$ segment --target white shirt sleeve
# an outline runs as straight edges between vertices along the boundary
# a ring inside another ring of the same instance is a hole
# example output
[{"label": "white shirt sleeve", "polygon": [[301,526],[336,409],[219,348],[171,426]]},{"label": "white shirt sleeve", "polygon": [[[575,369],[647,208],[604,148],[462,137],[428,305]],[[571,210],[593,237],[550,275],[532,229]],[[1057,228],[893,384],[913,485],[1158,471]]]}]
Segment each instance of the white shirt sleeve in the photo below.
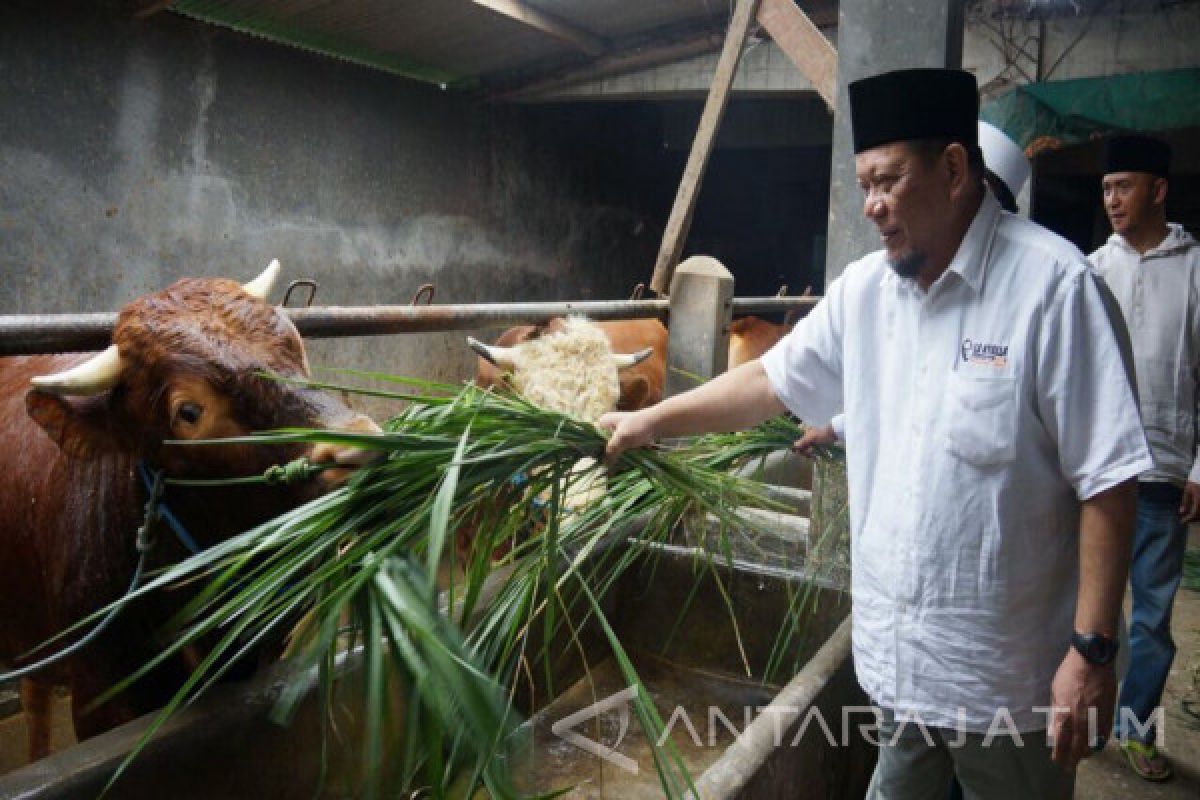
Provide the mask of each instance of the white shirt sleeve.
[{"label": "white shirt sleeve", "polygon": [[846,277],[845,272],[828,287],[825,296],[806,317],[800,320],[790,333],[762,356],[761,362],[776,396],[789,410],[802,420],[827,420],[842,409],[843,342]]},{"label": "white shirt sleeve", "polygon": [[1139,410],[1110,314],[1096,275],[1089,270],[1064,281],[1063,287],[1047,308],[1037,354],[1037,402],[1039,414],[1050,437],[1056,442],[1062,473],[1072,486],[1082,501],[1154,467],[1141,424]]},{"label": "white shirt sleeve", "polygon": [[843,413],[839,413],[832,418],[830,422],[831,427],[838,440],[844,442],[845,440],[845,421]]}]

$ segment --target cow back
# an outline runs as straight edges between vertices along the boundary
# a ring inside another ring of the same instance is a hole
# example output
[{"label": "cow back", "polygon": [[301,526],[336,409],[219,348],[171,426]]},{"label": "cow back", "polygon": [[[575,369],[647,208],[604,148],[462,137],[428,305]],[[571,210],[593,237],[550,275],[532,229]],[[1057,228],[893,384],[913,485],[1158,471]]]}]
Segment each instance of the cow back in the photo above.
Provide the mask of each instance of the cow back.
[{"label": "cow back", "polygon": [[745,363],[759,358],[785,336],[791,329],[793,325],[788,323],[780,324],[772,323],[755,316],[748,316],[733,321],[729,327],[730,335],[728,357],[728,369],[732,369]]},{"label": "cow back", "polygon": [[131,458],[116,453],[89,459],[67,457],[26,411],[25,397],[31,377],[67,369],[87,356],[38,356],[0,359],[0,471],[5,477],[0,483],[0,661],[15,663],[19,655],[78,620],[98,604],[115,599],[127,586],[137,555],[133,540],[121,542],[118,532],[136,528],[139,503]]}]

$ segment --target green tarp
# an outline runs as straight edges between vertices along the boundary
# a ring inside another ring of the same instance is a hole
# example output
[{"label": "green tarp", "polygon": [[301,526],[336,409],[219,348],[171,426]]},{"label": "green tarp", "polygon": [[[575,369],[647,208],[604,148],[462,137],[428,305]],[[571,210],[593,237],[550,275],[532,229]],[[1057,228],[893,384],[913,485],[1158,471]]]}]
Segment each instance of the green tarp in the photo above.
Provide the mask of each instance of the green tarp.
[{"label": "green tarp", "polygon": [[1065,144],[1076,143],[1110,131],[1163,131],[1176,128],[1200,126],[1200,68],[1185,69],[1030,84],[1019,87],[985,104],[981,116],[1004,131],[1024,148],[1043,135],[1053,137]]}]

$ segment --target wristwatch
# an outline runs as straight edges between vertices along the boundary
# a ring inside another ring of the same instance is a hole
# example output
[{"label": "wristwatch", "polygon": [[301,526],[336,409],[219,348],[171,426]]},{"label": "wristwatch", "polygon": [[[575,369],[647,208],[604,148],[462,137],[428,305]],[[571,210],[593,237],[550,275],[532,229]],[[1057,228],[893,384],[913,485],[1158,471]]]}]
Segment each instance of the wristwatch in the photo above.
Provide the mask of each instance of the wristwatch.
[{"label": "wristwatch", "polygon": [[1086,633],[1073,632],[1071,639],[1071,644],[1085,660],[1094,665],[1102,666],[1111,663],[1115,657],[1118,649],[1118,643],[1115,639],[1100,633]]}]

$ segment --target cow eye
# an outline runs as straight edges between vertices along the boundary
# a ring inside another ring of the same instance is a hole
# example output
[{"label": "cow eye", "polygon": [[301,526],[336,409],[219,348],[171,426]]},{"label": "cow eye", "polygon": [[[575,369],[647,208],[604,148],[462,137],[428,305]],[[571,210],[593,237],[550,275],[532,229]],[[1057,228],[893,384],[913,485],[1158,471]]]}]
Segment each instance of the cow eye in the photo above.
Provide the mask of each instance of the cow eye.
[{"label": "cow eye", "polygon": [[179,406],[176,412],[177,419],[189,425],[195,425],[199,420],[203,412],[202,408],[197,404],[189,402],[185,402]]}]

